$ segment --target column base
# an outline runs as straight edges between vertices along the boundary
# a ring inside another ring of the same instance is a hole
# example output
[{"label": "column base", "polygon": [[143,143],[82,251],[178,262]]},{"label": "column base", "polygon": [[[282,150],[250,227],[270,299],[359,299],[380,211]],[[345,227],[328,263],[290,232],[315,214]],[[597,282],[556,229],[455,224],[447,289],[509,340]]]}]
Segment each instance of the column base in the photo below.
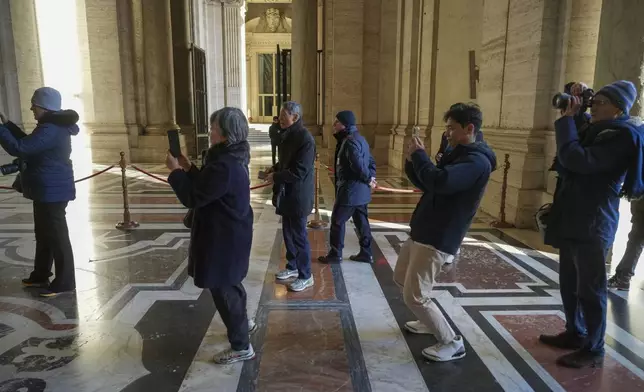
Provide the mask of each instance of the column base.
[{"label": "column base", "polygon": [[92,162],[104,164],[114,164],[119,162],[121,151],[125,152],[126,159],[129,159],[130,151],[130,143],[128,130],[125,124],[107,124],[87,123],[82,125],[81,132],[85,132],[89,137],[89,146],[91,150]]},{"label": "column base", "polygon": [[[169,148],[169,144],[167,135],[140,135],[138,138],[138,146],[131,149],[131,162],[138,163],[155,163],[159,164],[164,163]],[[185,136],[184,135],[180,135],[181,152],[185,155],[187,155]]]}]

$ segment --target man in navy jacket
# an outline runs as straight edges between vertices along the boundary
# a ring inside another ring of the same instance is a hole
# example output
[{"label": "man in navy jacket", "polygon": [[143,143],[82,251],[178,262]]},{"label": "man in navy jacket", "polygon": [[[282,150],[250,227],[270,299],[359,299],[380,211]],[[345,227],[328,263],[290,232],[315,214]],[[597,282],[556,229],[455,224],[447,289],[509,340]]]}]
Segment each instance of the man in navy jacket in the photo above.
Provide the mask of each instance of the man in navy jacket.
[{"label": "man in navy jacket", "polygon": [[330,239],[330,250],[328,254],[317,259],[322,263],[336,263],[342,261],[342,254],[346,222],[352,217],[360,237],[360,252],[350,257],[351,260],[372,263],[371,244],[372,238],[368,218],[368,205],[371,200],[371,188],[375,188],[375,180],[376,166],[368,145],[363,136],[357,132],[355,114],[351,111],[342,111],[337,114],[333,125],[334,129],[334,136],[337,140],[335,152],[334,168],[336,197],[331,218]]},{"label": "man in navy jacket", "polygon": [[604,355],[604,337],[606,326],[607,284],[605,263],[608,251],[614,240],[618,224],[620,195],[632,199],[644,194],[643,168],[644,164],[644,126],[639,118],[631,117],[628,114],[637,97],[637,91],[632,82],[619,80],[600,89],[592,99],[590,125],[580,134],[576,120],[582,103],[580,98],[583,88],[572,88],[577,91],[560,119],[555,122],[557,157],[555,165],[559,178],[547,224],[545,241],[560,250],[559,276],[562,301],[566,318],[566,330],[559,334],[539,336],[542,343],[560,348],[578,350],[558,358],[557,363],[562,366],[575,368],[601,366]]},{"label": "man in navy jacket", "polygon": [[410,143],[405,170],[409,179],[423,194],[412,216],[410,224],[411,230],[410,237],[401,248],[394,272],[394,280],[403,290],[404,302],[419,320],[406,323],[405,328],[412,333],[434,335],[438,343],[423,350],[423,356],[434,361],[448,361],[465,357],[465,350],[462,337],[456,334],[431,298],[431,291],[442,265],[452,261],[475,215],[492,171],[496,169],[496,158],[494,153],[485,143],[476,141],[482,122],[482,113],[476,105],[459,103],[451,107],[444,117],[447,127],[447,136],[452,148],[435,166],[431,161],[420,139],[415,136]]}]

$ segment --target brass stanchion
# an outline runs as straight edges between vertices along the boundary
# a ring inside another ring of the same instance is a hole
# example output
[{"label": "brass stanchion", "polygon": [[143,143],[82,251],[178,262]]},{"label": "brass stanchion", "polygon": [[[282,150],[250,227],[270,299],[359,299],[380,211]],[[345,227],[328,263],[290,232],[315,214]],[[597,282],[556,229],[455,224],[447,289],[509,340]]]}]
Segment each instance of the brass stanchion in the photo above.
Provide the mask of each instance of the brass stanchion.
[{"label": "brass stanchion", "polygon": [[509,159],[510,155],[506,153],[504,161],[504,167],[502,187],[501,193],[500,214],[500,220],[492,222],[491,226],[498,228],[510,228],[515,227],[506,221],[506,215],[505,211],[506,203],[507,187],[507,183],[508,173],[510,168],[510,164]]},{"label": "brass stanchion", "polygon": [[123,213],[123,221],[117,223],[116,228],[120,230],[130,230],[139,226],[139,223],[131,220],[129,208],[128,193],[127,185],[126,172],[127,163],[125,157],[125,152],[121,151],[120,156],[119,166],[121,167],[122,177],[123,201],[124,212]]},{"label": "brass stanchion", "polygon": [[319,190],[320,186],[319,171],[320,165],[319,158],[319,154],[316,154],[314,173],[314,180],[315,184],[314,195],[314,208],[315,210],[314,215],[314,219],[308,222],[308,228],[317,229],[321,229],[326,227],[328,224],[320,219],[319,208]]}]

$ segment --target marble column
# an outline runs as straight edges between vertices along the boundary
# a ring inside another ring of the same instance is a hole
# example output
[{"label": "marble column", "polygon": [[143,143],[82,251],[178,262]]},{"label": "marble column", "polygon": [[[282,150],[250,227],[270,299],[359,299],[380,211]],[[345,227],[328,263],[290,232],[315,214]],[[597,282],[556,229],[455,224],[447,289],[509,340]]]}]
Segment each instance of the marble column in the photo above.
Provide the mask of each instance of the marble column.
[{"label": "marble column", "polygon": [[644,3],[640,0],[604,0],[601,12],[594,85],[597,89],[616,80],[625,79],[634,83],[641,97],[633,107],[630,114],[634,116],[643,116],[644,112],[641,99],[644,83],[644,40],[644,25],[641,21],[641,16],[644,12]]},{"label": "marble column", "polygon": [[191,39],[191,30],[190,9],[189,0],[171,0],[171,14],[174,72],[176,119],[182,133],[186,139],[186,148],[191,156],[198,156],[195,143],[194,99],[193,94],[192,64],[190,51]]},{"label": "marble column", "polygon": [[245,68],[246,68],[245,49],[245,38],[244,22],[245,6],[243,0],[221,0],[222,6],[222,22],[224,70],[224,83],[225,105],[239,108],[245,113],[247,113]]},{"label": "marble column", "polygon": [[143,162],[159,162],[163,160],[163,156],[167,150],[167,130],[180,128],[176,122],[176,96],[174,78],[174,64],[172,43],[171,10],[170,0],[142,0],[142,14],[143,51],[145,86],[145,102],[147,119],[144,134],[139,136],[137,148],[132,151],[134,161]]},{"label": "marble column", "polygon": [[125,151],[129,158],[129,140],[124,114],[123,85],[121,65],[117,3],[110,0],[83,0],[78,2],[80,10],[84,4],[84,15],[79,15],[79,32],[86,32],[87,36],[79,38],[81,51],[86,51],[87,55],[83,56],[82,66],[84,69],[83,104],[85,111],[84,131],[89,135],[89,141],[93,162],[110,163],[118,161],[120,151]]},{"label": "marble column", "polygon": [[554,67],[557,49],[559,1],[555,0],[512,0],[503,7],[486,1],[483,8],[482,45],[479,63],[480,67],[479,103],[483,112],[483,129],[486,140],[494,149],[498,157],[499,169],[492,176],[481,204],[482,210],[496,217],[500,216],[503,182],[503,161],[505,154],[509,154],[510,166],[507,184],[507,195],[505,203],[506,220],[519,228],[534,227],[534,212],[549,199],[545,191],[543,169],[544,157],[544,134],[550,126],[552,87],[555,76]]},{"label": "marble column", "polygon": [[146,101],[147,123],[145,130],[145,135],[165,135],[168,129],[177,129],[174,76],[174,67],[172,43],[171,16],[170,0],[142,0],[143,33],[144,37]]},{"label": "marble column", "polygon": [[[13,73],[10,64],[4,75],[11,85],[12,79],[15,87],[7,91],[7,99],[13,102],[8,108],[14,107],[8,113],[12,118],[29,131],[35,127],[36,123],[30,110],[29,101],[35,89],[42,87],[44,83],[38,33],[35,4],[33,0],[5,0],[3,9],[10,12],[3,15],[3,19],[8,17],[11,21],[2,29],[11,28],[11,35],[3,35],[3,55],[13,53],[15,65]],[[10,78],[12,73],[15,79]]]},{"label": "marble column", "polygon": [[291,90],[292,99],[302,106],[304,124],[316,136],[319,132],[317,125],[317,8],[317,0],[295,0],[292,4],[292,10],[293,14],[291,39],[292,43],[292,62],[291,73],[292,77]]}]

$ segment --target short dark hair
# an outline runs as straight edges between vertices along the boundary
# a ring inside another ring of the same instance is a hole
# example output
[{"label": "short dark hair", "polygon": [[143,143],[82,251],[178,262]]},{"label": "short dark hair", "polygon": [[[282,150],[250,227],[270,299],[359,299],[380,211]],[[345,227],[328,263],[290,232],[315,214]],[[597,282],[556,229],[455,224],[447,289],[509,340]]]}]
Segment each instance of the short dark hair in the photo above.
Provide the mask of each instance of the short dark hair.
[{"label": "short dark hair", "polygon": [[450,118],[464,128],[471,123],[474,127],[474,133],[479,132],[482,125],[483,117],[479,106],[473,103],[456,103],[451,106],[448,111],[444,113],[443,119],[446,123]]},{"label": "short dark hair", "polygon": [[279,120],[279,117],[277,116],[273,116],[273,120]]}]

